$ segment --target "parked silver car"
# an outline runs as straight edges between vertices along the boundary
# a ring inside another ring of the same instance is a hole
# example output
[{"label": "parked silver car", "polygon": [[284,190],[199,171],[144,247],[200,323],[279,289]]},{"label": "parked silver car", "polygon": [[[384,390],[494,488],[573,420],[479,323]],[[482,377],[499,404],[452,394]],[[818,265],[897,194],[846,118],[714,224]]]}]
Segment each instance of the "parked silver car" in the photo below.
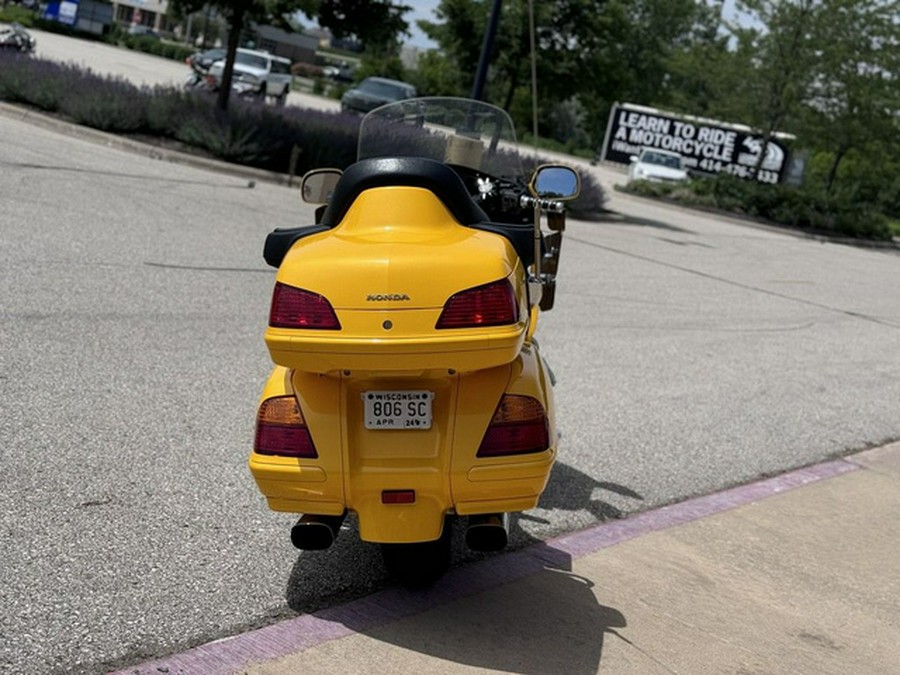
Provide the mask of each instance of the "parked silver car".
[{"label": "parked silver car", "polygon": [[36,40],[24,27],[17,23],[8,24],[4,23],[0,23],[0,49],[7,49],[17,51],[24,53],[31,53],[34,49],[36,45]]},{"label": "parked silver car", "polygon": [[[232,87],[248,94],[257,96],[261,98],[274,97],[277,104],[283,106],[292,87],[293,78],[290,60],[262,51],[239,48],[236,53],[234,66]],[[225,60],[218,60],[210,66],[207,73],[207,81],[216,89],[220,85],[225,64]]]}]

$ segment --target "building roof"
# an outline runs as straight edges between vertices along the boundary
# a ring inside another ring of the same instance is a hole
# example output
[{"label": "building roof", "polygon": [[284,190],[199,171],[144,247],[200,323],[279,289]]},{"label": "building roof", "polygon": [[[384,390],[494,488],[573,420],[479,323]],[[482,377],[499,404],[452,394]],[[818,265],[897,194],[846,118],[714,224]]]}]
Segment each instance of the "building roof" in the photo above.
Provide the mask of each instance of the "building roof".
[{"label": "building roof", "polygon": [[257,34],[260,38],[305,49],[314,50],[318,48],[318,39],[312,36],[296,32],[289,32],[273,26],[267,25],[255,25],[254,28]]}]

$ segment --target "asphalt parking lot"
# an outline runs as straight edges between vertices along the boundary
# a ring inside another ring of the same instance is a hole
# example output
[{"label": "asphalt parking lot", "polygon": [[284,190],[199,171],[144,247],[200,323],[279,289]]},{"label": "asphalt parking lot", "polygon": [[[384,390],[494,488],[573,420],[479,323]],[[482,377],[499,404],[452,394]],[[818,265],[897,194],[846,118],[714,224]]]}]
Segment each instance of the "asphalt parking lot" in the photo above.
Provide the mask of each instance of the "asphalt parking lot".
[{"label": "asphalt parking lot", "polygon": [[[5,455],[0,511],[8,543],[0,557],[2,664],[12,672],[96,672],[129,665],[368,595],[387,586],[377,549],[347,536],[325,554],[297,554],[287,537],[292,518],[267,511],[245,467],[256,399],[270,364],[261,339],[274,272],[261,261],[262,240],[273,227],[310,223],[313,214],[290,188],[161,160],[37,126],[12,113],[0,115],[0,294],[0,433]],[[823,242],[613,195],[616,222],[571,222],[564,247],[557,304],[539,328],[543,348],[558,378],[557,399],[565,446],[540,508],[516,518],[512,535],[516,547],[830,458],[900,437],[900,310],[891,289],[900,287],[896,253]],[[457,569],[475,561],[472,555],[456,550]]]}]

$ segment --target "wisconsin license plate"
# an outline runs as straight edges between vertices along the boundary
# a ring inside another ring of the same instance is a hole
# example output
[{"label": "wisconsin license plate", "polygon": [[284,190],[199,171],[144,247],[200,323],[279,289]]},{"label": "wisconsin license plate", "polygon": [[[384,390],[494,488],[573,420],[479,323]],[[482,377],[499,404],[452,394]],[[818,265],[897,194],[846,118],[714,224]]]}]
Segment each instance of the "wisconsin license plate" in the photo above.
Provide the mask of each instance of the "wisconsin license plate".
[{"label": "wisconsin license plate", "polygon": [[365,428],[375,430],[381,429],[394,430],[426,430],[432,427],[432,408],[433,392],[422,390],[382,390],[363,392]]}]

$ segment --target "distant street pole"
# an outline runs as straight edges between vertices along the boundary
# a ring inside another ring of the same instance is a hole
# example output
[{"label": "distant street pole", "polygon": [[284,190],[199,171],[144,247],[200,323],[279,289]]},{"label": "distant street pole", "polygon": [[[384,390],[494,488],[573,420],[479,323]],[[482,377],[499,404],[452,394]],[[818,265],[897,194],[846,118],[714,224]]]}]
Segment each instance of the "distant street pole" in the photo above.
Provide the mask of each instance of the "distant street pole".
[{"label": "distant street pole", "polygon": [[484,100],[484,88],[493,47],[501,12],[502,0],[494,0],[485,35],[474,82],[470,98],[477,100]]}]

